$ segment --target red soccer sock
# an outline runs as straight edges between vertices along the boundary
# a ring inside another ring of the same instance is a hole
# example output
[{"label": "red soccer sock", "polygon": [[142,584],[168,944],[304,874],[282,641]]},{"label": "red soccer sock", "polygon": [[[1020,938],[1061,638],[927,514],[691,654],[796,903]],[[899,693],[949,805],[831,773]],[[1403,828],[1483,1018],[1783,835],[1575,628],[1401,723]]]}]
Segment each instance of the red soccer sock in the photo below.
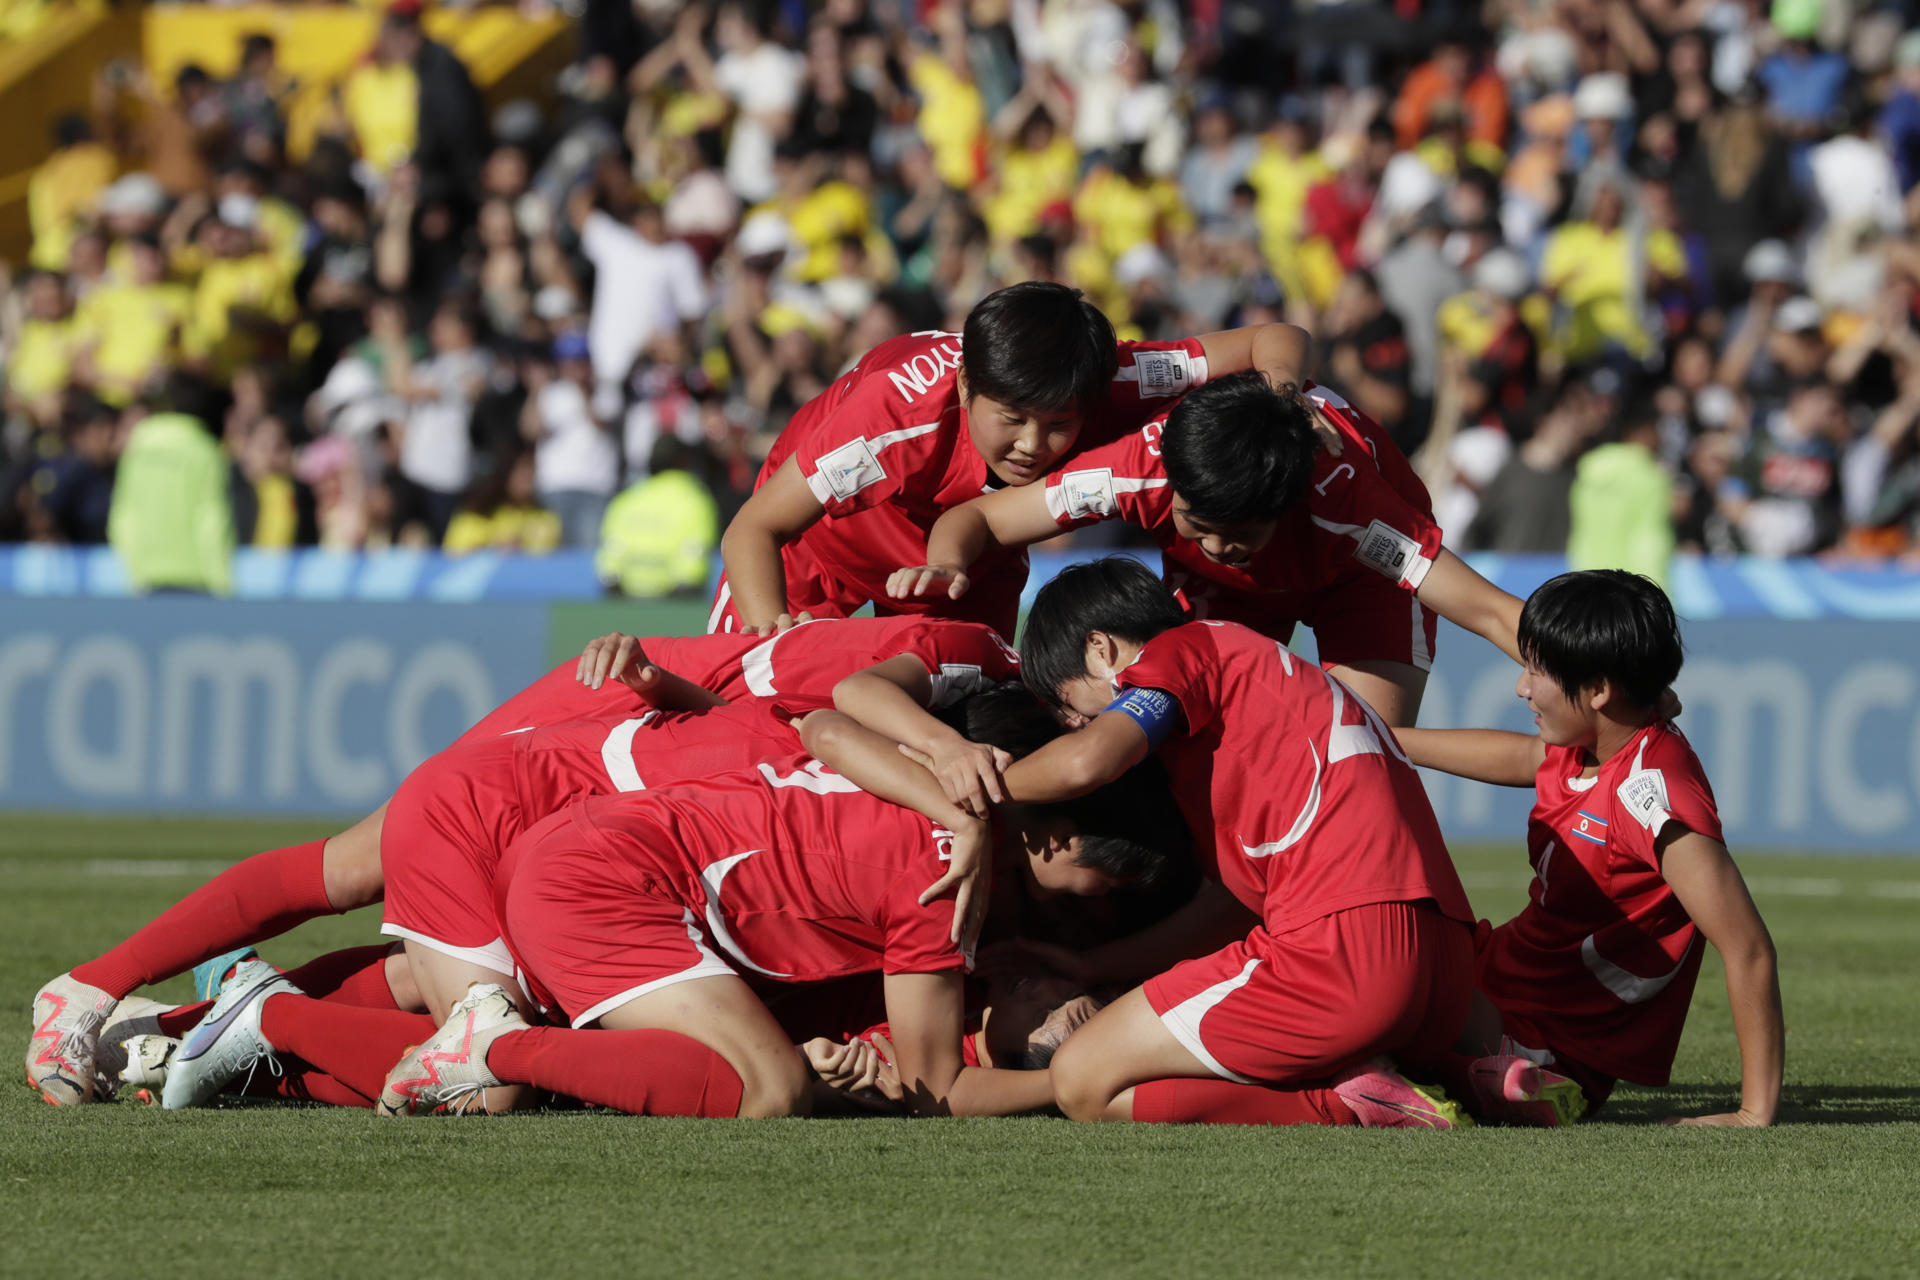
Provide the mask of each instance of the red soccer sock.
[{"label": "red soccer sock", "polygon": [[206,1016],[214,1001],[201,1001],[183,1005],[157,1016],[157,1021],[160,1034],[182,1040]]},{"label": "red soccer sock", "polygon": [[170,977],[218,954],[280,934],[300,923],[335,911],[325,892],[323,871],[324,841],[314,842],[257,854],[225,870],[105,954],[73,969],[73,976],[120,999],[138,987]]},{"label": "red soccer sock", "polygon": [[327,953],[285,974],[305,995],[327,1002],[375,1009],[398,1010],[386,973],[391,944],[373,944]]},{"label": "red soccer sock", "polygon": [[743,1091],[741,1077],[725,1059],[697,1040],[664,1030],[575,1030],[553,1027],[536,1027],[503,1035],[488,1048],[487,1069],[504,1082],[524,1084],[635,1115],[733,1117],[739,1112]]},{"label": "red soccer sock", "polygon": [[372,1109],[375,1099],[359,1092],[297,1058],[280,1055],[282,1074],[275,1075],[265,1069],[259,1070],[241,1091],[245,1096],[278,1098],[295,1101],[308,1101],[343,1107]]},{"label": "red soccer sock", "polygon": [[1358,1121],[1346,1103],[1328,1088],[1283,1088],[1196,1078],[1174,1078],[1147,1082],[1134,1087],[1133,1118],[1140,1122],[1270,1125],[1352,1125]]},{"label": "red soccer sock", "polygon": [[410,1047],[432,1035],[439,1026],[431,1016],[386,1009],[361,1008],[285,993],[267,997],[262,1010],[261,1033],[278,1054],[296,1057],[360,1095],[370,1099],[379,1095],[388,1073]]}]

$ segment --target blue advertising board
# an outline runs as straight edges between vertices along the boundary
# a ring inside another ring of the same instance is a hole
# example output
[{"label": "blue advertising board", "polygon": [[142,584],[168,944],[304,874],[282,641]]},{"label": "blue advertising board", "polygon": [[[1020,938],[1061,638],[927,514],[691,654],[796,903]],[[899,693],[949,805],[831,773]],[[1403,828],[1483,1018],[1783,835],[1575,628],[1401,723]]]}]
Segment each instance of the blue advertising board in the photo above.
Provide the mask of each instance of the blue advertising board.
[{"label": "blue advertising board", "polygon": [[546,609],[484,605],[251,603],[168,597],[139,600],[15,599],[0,600],[0,808],[326,814],[365,812],[384,800],[409,770],[545,668]]}]

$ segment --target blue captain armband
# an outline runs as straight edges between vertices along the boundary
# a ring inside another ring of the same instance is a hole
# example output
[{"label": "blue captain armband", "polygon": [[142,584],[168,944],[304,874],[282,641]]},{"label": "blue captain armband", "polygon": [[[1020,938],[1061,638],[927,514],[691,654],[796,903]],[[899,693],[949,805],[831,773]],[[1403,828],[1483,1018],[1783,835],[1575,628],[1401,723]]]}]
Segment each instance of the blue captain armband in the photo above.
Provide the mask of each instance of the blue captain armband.
[{"label": "blue captain armband", "polygon": [[1179,700],[1168,692],[1155,688],[1130,688],[1103,710],[1124,714],[1136,722],[1145,734],[1151,749],[1157,749],[1170,734],[1179,728],[1183,713]]}]

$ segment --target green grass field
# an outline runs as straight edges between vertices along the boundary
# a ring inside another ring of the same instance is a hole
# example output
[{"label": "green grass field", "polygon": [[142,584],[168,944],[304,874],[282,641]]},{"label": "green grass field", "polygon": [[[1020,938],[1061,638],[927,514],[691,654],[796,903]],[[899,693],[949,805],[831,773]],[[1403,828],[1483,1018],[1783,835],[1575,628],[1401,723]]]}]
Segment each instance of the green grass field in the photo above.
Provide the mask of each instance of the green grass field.
[{"label": "green grass field", "polygon": [[[1768,1132],[1665,1128],[1663,1117],[1735,1106],[1737,1062],[1718,961],[1708,957],[1670,1090],[1622,1089],[1597,1122],[1563,1132],[1482,1129],[1468,1133],[1075,1126],[1059,1119],[698,1122],[571,1114],[386,1123],[366,1113],[270,1105],[171,1115],[128,1104],[56,1111],[20,1083],[0,1092],[0,1275],[92,1274],[545,1276],[628,1273],[702,1276],[1263,1275],[1827,1276],[1920,1274],[1920,1027],[1914,987],[1920,920],[1920,861],[1751,858],[1744,864],[1780,949],[1789,1033],[1785,1122]],[[231,859],[323,833],[310,824],[1,817],[0,1042],[12,1056],[24,1050],[29,999],[42,980],[109,945]],[[1524,861],[1514,847],[1460,850],[1462,872],[1479,911],[1503,919],[1524,900]],[[283,964],[372,938],[378,917],[366,914],[313,923],[265,948]]]}]

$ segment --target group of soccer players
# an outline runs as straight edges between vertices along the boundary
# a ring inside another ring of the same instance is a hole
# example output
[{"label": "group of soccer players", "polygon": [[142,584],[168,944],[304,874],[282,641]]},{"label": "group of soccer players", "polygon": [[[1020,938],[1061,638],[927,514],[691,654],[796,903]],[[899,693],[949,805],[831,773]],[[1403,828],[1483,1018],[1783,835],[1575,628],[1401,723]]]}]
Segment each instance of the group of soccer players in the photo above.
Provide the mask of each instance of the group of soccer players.
[{"label": "group of soccer players", "polygon": [[[1168,343],[1125,343],[1075,290],[1035,282],[991,294],[956,333],[917,334],[880,344],[793,419],[723,542],[725,569],[705,637],[605,637],[510,700],[408,777],[385,806],[331,839],[255,855],[35,995],[27,1078],[59,1106],[132,1092],[176,1109],[243,1092],[373,1107],[388,1115],[495,1112],[568,1100],[636,1114],[775,1117],[826,1108],[992,1116],[1057,1108],[1073,1119],[1422,1127],[1569,1123],[1603,1105],[1616,1080],[1665,1085],[1707,938],[1722,954],[1742,1066],[1740,1108],[1693,1122],[1765,1124],[1775,1119],[1783,1072],[1783,1029],[1773,944],[1723,843],[1710,786],[1670,716],[1683,649],[1671,605],[1652,582],[1616,571],[1563,574],[1522,605],[1442,548],[1425,489],[1380,429],[1331,392],[1300,380],[1308,335],[1276,324]],[[1414,766],[1535,789],[1530,904],[1506,925],[1475,921]],[[1515,658],[1537,733],[1414,730],[1439,615],[1481,635]],[[1038,592],[1017,654],[1011,647],[1031,543],[1103,519],[1141,526],[1161,547],[1163,576],[1121,557],[1069,568]],[[250,949],[304,920],[378,902],[388,943],[332,953],[283,972]],[[198,965],[199,1003],[165,1007],[132,992]],[[1316,634],[1317,667],[1284,647],[1302,623]]]}]

